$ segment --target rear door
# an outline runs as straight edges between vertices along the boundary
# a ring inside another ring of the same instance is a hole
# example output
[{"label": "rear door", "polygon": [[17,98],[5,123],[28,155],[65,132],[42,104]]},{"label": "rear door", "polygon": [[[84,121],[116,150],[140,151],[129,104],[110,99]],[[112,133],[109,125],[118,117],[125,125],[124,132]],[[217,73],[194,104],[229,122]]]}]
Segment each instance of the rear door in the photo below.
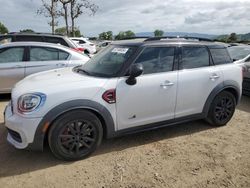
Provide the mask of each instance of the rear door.
[{"label": "rear door", "polygon": [[9,92],[18,81],[24,78],[25,62],[24,63],[25,53],[25,47],[8,47],[10,48],[6,48],[0,49],[0,92]]},{"label": "rear door", "polygon": [[27,61],[25,66],[26,66],[25,74],[26,76],[31,74],[39,72],[53,69],[62,68],[68,66],[69,61],[68,60],[70,54],[67,52],[60,50],[56,48],[46,47],[35,46],[31,46],[29,49],[29,61]]},{"label": "rear door", "polygon": [[176,118],[191,115],[198,114],[202,112],[205,103],[208,97],[211,92],[218,84],[223,82],[223,75],[221,70],[217,67],[213,65],[211,56],[206,46],[184,46],[179,49],[180,51],[180,57],[178,79],[177,101],[176,108]]}]

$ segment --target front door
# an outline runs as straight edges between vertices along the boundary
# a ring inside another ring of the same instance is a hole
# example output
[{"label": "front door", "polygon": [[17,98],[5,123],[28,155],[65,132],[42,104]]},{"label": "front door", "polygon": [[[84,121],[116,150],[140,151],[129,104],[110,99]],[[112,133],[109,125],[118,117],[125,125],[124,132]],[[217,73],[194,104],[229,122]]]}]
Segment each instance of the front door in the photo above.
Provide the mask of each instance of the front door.
[{"label": "front door", "polygon": [[137,83],[134,85],[129,85],[125,82],[127,78],[125,77],[119,79],[116,90],[117,106],[117,118],[118,130],[124,129],[166,120],[173,119],[174,117],[174,113],[176,100],[177,80],[177,71],[173,71],[174,60],[175,54],[175,47],[146,47],[134,63],[140,63],[143,65],[144,71],[143,75],[137,77]]}]

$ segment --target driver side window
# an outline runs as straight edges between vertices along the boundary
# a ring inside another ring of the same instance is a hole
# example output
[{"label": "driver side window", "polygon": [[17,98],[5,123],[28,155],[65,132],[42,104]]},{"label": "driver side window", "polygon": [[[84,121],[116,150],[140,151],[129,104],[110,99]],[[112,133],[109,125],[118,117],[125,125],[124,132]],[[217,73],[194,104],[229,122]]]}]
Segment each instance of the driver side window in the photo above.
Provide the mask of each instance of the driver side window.
[{"label": "driver side window", "polygon": [[147,48],[143,50],[143,51],[137,59],[135,63],[141,63],[143,66],[144,71],[143,74],[148,74],[166,72],[171,71],[173,70],[174,58],[174,54],[175,48],[173,47],[147,47]]}]

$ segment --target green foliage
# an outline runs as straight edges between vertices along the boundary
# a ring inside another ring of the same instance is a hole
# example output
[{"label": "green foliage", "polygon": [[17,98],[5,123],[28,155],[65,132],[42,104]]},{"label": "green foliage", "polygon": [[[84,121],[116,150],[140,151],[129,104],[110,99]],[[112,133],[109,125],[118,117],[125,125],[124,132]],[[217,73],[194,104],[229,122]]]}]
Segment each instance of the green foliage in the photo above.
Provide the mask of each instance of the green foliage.
[{"label": "green foliage", "polygon": [[[55,30],[55,34],[66,35],[67,35],[67,32],[66,27],[60,27],[62,28],[58,28]],[[74,29],[75,35],[75,37],[81,37],[82,36],[80,30],[77,28]],[[70,36],[73,36],[72,33],[73,32],[70,32]]]},{"label": "green foliage", "polygon": [[99,39],[104,40],[113,40],[113,32],[111,31],[106,31],[108,32],[103,32],[99,34]]},{"label": "green foliage", "polygon": [[130,30],[124,32],[123,31],[119,32],[119,34],[115,36],[115,39],[118,40],[126,39],[135,37],[135,33]]},{"label": "green foliage", "polygon": [[160,30],[158,30],[158,29],[154,31],[154,36],[156,37],[160,37],[164,35],[164,31]]},{"label": "green foliage", "polygon": [[246,42],[250,41],[250,33],[244,34],[239,34],[237,35],[236,33],[232,33],[229,35],[221,35],[216,38],[217,41],[224,42]]},{"label": "green foliage", "polygon": [[0,22],[0,34],[5,34],[9,32],[6,26]]},{"label": "green foliage", "polygon": [[228,38],[228,42],[236,42],[237,41],[237,37],[236,33],[231,33]]},{"label": "green foliage", "polygon": [[66,27],[60,27],[62,28],[58,28],[55,30],[55,34],[67,35]]},{"label": "green foliage", "polygon": [[35,32],[31,29],[23,29],[25,30],[20,30],[20,32],[25,33],[33,33]]}]

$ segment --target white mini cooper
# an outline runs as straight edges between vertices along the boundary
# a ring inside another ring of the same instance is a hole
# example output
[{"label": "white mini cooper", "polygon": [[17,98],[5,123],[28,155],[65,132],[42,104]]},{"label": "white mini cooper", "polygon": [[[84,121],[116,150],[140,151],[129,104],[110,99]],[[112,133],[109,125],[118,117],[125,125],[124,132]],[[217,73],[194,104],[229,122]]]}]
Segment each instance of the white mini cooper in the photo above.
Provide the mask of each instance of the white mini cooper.
[{"label": "white mini cooper", "polygon": [[101,142],[103,137],[110,138],[121,135],[175,124],[198,119],[205,119],[213,125],[218,126],[225,125],[233,116],[235,108],[241,97],[242,83],[242,69],[233,63],[225,47],[211,42],[182,38],[171,39],[165,38],[151,38],[144,40],[132,40],[113,43],[84,65],[71,68],[66,68],[39,73],[27,77],[18,83],[12,91],[12,99],[5,111],[5,125],[8,130],[7,140],[18,149],[28,148],[35,150],[42,150],[46,139],[54,155],[59,158],[66,160],[76,160],[84,158],[93,152]]}]

